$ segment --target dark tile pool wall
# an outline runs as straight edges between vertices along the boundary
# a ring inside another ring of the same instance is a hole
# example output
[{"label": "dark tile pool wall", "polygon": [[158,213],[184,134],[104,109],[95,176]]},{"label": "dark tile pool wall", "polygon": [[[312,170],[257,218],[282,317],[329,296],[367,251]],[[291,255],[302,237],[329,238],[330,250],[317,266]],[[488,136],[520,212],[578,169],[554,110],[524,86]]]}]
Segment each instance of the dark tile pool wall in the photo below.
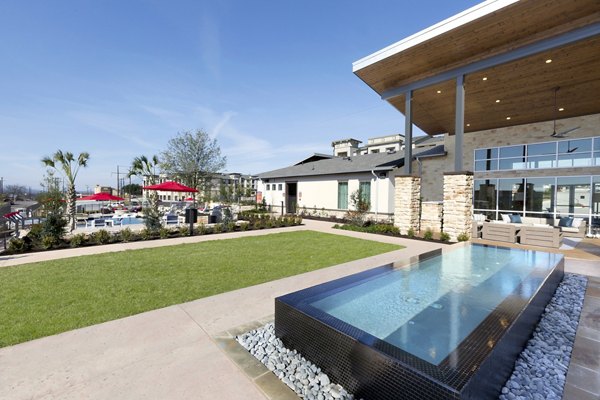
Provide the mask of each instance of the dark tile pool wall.
[{"label": "dark tile pool wall", "polygon": [[323,369],[333,382],[340,383],[348,391],[355,394],[355,398],[388,400],[407,399],[429,399],[436,400],[459,399],[458,392],[437,384],[425,375],[352,338],[343,334],[288,305],[276,299],[275,306],[275,335],[281,339],[286,347],[298,350],[303,356]]},{"label": "dark tile pool wall", "polygon": [[381,341],[326,314],[319,315],[320,320],[295,307],[293,302],[303,297],[303,292],[314,294],[316,287],[277,298],[275,302],[275,331],[287,347],[295,349],[324,370],[332,379],[360,398],[369,399],[478,399],[497,399],[501,388],[510,375],[517,357],[524,347],[535,327],[543,310],[563,278],[563,259],[546,279],[543,285],[527,304],[516,296],[507,298],[459,347],[454,353],[454,361],[450,361],[452,354],[438,366],[425,362]]}]

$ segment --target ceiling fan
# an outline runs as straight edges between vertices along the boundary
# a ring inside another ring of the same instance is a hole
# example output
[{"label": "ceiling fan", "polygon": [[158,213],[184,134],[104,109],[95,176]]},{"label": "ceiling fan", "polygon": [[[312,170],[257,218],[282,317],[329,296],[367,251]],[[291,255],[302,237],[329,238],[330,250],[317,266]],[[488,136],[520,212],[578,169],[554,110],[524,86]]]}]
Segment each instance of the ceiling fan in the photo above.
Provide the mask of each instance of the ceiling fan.
[{"label": "ceiling fan", "polygon": [[561,88],[558,86],[553,89],[554,93],[554,113],[553,128],[553,132],[551,135],[551,137],[559,138],[563,138],[567,136],[567,134],[574,131],[581,128],[580,127],[580,126],[568,129],[560,132],[556,132],[556,124],[558,107],[557,106],[557,96],[558,90]]}]

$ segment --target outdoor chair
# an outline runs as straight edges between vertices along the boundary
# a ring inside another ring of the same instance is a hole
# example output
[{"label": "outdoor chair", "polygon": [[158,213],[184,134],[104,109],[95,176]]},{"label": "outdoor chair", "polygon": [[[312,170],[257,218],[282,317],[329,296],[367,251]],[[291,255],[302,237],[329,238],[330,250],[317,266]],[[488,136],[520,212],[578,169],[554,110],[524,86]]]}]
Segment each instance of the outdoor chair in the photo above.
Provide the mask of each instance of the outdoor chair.
[{"label": "outdoor chair", "polygon": [[482,230],[482,239],[487,240],[504,242],[515,243],[517,238],[517,234],[521,228],[514,224],[491,222],[484,222]]},{"label": "outdoor chair", "polygon": [[529,245],[547,247],[558,248],[561,246],[563,235],[560,228],[549,226],[545,227],[541,226],[523,226],[519,233],[520,243],[524,245]]},{"label": "outdoor chair", "polygon": [[165,219],[163,221],[165,225],[178,225],[179,223],[179,217],[176,215],[165,215]]}]

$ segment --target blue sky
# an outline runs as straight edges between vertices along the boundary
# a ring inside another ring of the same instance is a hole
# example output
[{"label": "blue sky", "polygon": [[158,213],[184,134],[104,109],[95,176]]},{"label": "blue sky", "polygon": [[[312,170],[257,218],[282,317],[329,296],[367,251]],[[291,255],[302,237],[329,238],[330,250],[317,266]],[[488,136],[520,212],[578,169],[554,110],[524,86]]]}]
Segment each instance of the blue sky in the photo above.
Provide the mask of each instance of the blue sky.
[{"label": "blue sky", "polygon": [[203,129],[216,138],[228,159],[227,172],[257,173],[286,166],[314,152],[331,153],[331,140],[349,137],[365,140],[370,137],[403,132],[403,117],[352,73],[352,62],[478,3],[464,0],[376,1],[368,4],[356,1],[304,1],[104,0],[38,1],[4,0],[0,5],[0,133],[1,137],[0,172],[5,184],[21,184],[37,189],[45,171],[39,160],[59,149],[91,153],[90,165],[79,174],[78,189],[98,184],[116,186],[116,165],[127,167],[135,156],[158,154],[178,131]]}]

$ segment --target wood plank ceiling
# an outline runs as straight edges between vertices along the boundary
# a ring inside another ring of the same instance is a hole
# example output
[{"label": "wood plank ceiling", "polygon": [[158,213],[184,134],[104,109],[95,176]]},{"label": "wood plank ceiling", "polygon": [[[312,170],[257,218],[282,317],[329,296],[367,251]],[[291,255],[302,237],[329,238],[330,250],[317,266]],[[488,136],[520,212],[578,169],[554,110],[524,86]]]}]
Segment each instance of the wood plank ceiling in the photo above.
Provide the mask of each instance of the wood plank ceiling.
[{"label": "wood plank ceiling", "polygon": [[[465,79],[465,132],[476,131],[548,120],[600,113],[600,36],[468,75]],[[379,94],[399,86],[466,64],[592,23],[600,21],[600,0],[522,0],[517,3],[359,70],[355,73]],[[413,122],[429,135],[454,132],[455,94],[454,80],[414,91],[413,97]],[[388,101],[399,111],[404,112],[404,96],[398,96]],[[554,87],[560,87],[557,93],[557,108],[554,107]]]}]

